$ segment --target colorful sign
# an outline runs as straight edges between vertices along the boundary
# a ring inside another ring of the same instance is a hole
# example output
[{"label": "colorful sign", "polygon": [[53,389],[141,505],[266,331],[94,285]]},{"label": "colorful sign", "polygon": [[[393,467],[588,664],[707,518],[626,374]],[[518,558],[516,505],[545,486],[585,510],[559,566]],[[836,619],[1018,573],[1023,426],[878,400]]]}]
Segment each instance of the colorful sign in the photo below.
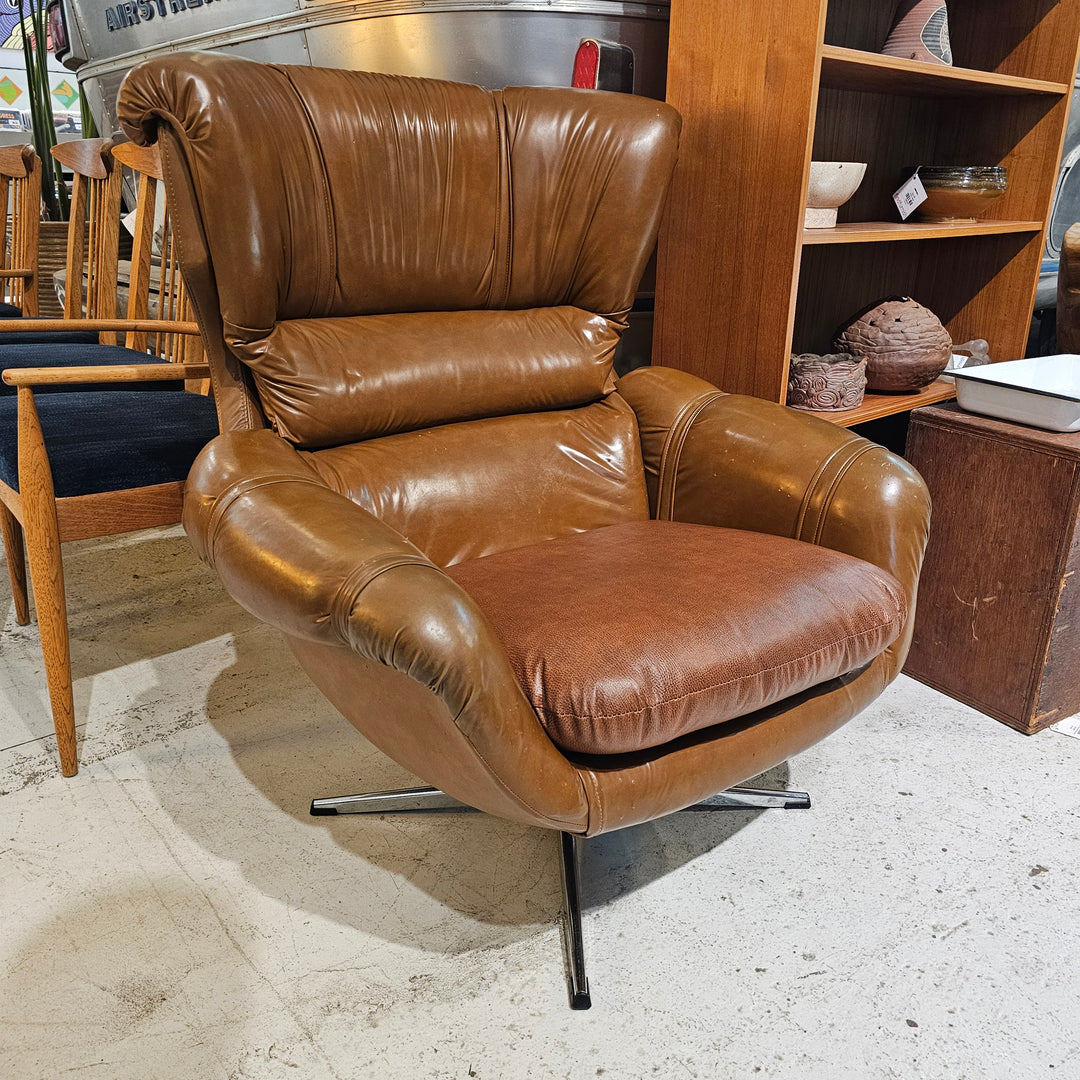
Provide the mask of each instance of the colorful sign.
[{"label": "colorful sign", "polygon": [[18,97],[23,93],[22,89],[15,84],[9,77],[5,76],[0,81],[0,98],[9,105],[13,104]]},{"label": "colorful sign", "polygon": [[63,80],[52,89],[52,95],[58,99],[64,106],[65,108],[70,109],[79,98],[79,91],[76,89],[66,80]]}]

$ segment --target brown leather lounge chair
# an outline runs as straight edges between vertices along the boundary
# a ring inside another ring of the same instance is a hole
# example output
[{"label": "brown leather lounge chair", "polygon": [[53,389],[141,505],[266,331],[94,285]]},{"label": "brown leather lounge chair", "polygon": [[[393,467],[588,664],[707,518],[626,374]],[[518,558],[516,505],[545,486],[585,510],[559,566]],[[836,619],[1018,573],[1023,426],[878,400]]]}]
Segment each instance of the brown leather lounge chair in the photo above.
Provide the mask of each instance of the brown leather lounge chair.
[{"label": "brown leather lounge chair", "polygon": [[[901,459],[845,430],[761,400],[727,395],[678,370],[645,368],[614,381],[611,357],[652,245],[676,154],[679,118],[667,105],[642,98],[560,89],[503,90],[335,70],[265,66],[235,58],[186,54],[146,63],[129,74],[119,99],[123,125],[137,142],[161,141],[185,272],[209,351],[223,431],[200,456],[187,485],[184,522],[193,543],[242,606],[281,631],[316,685],[379,748],[436,788],[316,801],[312,812],[376,812],[456,803],[563,833],[572,1005],[587,1008],[575,871],[579,840],[693,806],[811,746],[869,704],[902,667],[930,510],[922,481]],[[806,795],[722,795],[713,805],[807,805]]]}]

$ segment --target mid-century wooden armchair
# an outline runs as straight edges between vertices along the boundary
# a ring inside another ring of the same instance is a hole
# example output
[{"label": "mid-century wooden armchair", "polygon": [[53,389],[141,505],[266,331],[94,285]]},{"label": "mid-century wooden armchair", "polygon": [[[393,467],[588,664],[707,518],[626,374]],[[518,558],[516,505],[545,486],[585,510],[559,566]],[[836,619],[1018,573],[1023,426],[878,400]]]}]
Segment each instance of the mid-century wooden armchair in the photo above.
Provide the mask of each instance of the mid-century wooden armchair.
[{"label": "mid-century wooden armchair", "polygon": [[[157,201],[165,199],[157,149],[96,147],[96,163],[83,146],[75,163],[64,320],[19,320],[32,333],[55,327],[94,334],[94,344],[0,346],[0,520],[18,624],[30,621],[25,563],[28,556],[62,772],[73,776],[78,768],[65,592],[60,546],[63,541],[115,534],[180,521],[185,475],[198,450],[219,430],[214,402],[202,393],[184,393],[182,380],[205,380],[210,370],[196,359],[198,333],[173,252],[167,212],[161,232],[160,255],[153,252]],[[140,195],[136,218],[127,319],[115,318],[120,175],[119,162],[138,171]],[[159,319],[147,317],[151,276],[157,277]],[[125,346],[99,343],[119,333],[125,334]],[[91,250],[83,289],[83,245]],[[18,329],[0,321],[0,332]]]},{"label": "mid-century wooden armchair", "polygon": [[41,194],[40,179],[40,160],[31,146],[0,147],[0,234],[3,258],[0,274],[0,319],[38,314],[37,282],[37,263]]}]

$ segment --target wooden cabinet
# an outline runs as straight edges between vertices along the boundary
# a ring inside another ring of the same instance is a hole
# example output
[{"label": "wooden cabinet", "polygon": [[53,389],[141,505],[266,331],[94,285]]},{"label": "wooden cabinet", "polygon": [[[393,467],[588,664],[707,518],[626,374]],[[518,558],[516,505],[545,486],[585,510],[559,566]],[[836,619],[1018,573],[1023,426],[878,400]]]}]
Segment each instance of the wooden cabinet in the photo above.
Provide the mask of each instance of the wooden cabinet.
[{"label": "wooden cabinet", "polygon": [[1028,734],[1080,711],[1080,490],[1080,435],[1054,433],[961,412],[955,404],[916,410],[912,415],[908,439],[908,457],[925,478],[934,504],[932,527],[920,583],[912,643],[904,672]]},{"label": "wooden cabinet", "polygon": [[[681,153],[659,245],[653,362],[688,369],[729,391],[784,401],[791,352],[829,352],[834,332],[843,321],[883,296],[910,295],[939,315],[956,342],[985,337],[994,359],[1016,359],[1024,352],[1080,43],[1080,0],[948,0],[954,68],[880,56],[896,5],[895,0],[794,0],[776,5],[734,0],[676,0],[671,7],[667,98],[684,116]],[[968,225],[901,223],[890,195],[899,185],[904,167],[922,164],[1006,165],[1010,190],[991,206],[992,219]],[[867,176],[833,231],[802,229],[810,160],[867,161]],[[869,394],[860,410],[825,416],[847,426],[952,396],[952,385],[940,381],[916,395]]]}]

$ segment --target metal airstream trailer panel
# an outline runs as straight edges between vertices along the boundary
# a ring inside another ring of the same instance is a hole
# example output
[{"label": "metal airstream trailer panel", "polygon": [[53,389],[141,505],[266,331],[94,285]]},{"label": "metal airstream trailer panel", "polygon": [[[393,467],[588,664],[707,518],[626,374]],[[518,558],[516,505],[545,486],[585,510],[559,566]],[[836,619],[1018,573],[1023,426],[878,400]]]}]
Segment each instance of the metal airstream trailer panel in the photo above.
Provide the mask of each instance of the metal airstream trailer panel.
[{"label": "metal airstream trailer panel", "polygon": [[64,61],[76,66],[80,84],[102,133],[118,132],[114,100],[125,73],[142,59],[165,52],[192,49],[223,51],[262,61],[346,68],[451,79],[497,88],[507,85],[569,85],[578,42],[585,36],[623,43],[635,51],[635,92],[662,98],[665,88],[668,0],[650,3],[589,0],[288,0],[140,0],[118,4],[95,0],[62,0],[71,51]]}]

